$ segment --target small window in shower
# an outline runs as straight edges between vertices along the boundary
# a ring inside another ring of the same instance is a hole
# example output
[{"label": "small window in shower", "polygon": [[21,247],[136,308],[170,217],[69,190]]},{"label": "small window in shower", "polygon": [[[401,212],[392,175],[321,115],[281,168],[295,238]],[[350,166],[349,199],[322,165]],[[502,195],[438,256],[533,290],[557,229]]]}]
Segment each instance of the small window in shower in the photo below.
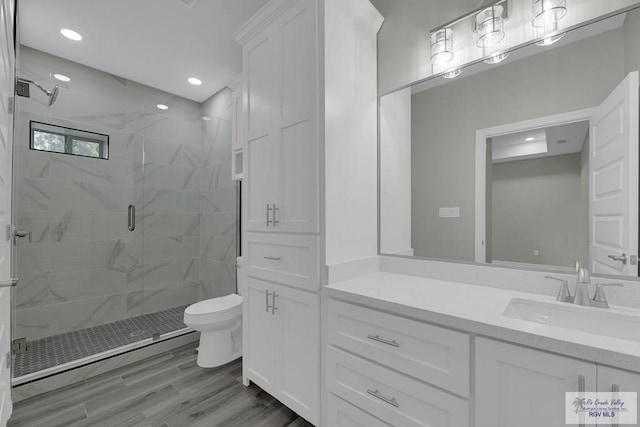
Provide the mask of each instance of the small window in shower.
[{"label": "small window in shower", "polygon": [[35,150],[89,157],[104,159],[108,159],[109,136],[102,134],[58,126],[34,121],[30,121],[30,148]]}]

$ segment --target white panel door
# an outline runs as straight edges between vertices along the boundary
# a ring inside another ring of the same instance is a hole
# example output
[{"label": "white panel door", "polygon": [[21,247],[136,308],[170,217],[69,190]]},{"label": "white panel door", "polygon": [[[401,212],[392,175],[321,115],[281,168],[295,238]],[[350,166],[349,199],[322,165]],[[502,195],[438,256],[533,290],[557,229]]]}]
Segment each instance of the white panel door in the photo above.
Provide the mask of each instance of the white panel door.
[{"label": "white panel door", "polygon": [[11,333],[11,293],[10,282],[12,271],[12,240],[5,237],[5,229],[11,224],[12,214],[12,151],[13,129],[13,114],[9,107],[13,102],[15,56],[13,35],[14,23],[14,6],[12,0],[3,0],[0,4],[0,20],[2,27],[2,34],[0,42],[0,233],[0,360],[0,426],[4,426],[12,413],[11,390],[11,362],[6,359],[11,357],[10,349]]},{"label": "white panel door", "polygon": [[[638,397],[637,408],[640,408],[640,373],[634,373],[605,366],[598,365],[597,369],[598,377],[598,397],[606,400],[611,398],[611,393],[613,390],[613,386],[617,386],[618,392],[636,392]],[[598,425],[606,425],[610,426],[616,424],[611,421],[609,422],[598,423]],[[636,424],[627,424],[623,426],[640,426],[640,415]]]},{"label": "white panel door", "polygon": [[[589,224],[590,268],[593,273],[638,276],[638,264],[630,259],[638,256],[638,149],[639,107],[639,73],[635,71],[627,76],[599,107],[596,114],[591,119],[589,170]],[[613,259],[609,256],[622,257],[624,253],[625,258]]]},{"label": "white panel door", "polygon": [[274,314],[271,308],[273,301],[273,289],[272,284],[245,276],[243,315],[243,335],[244,333],[243,366],[244,376],[269,392],[274,389],[274,370],[275,360],[274,349],[275,327]]},{"label": "white panel door", "polygon": [[319,416],[319,338],[320,334],[319,317],[319,296],[314,293],[305,292],[282,286],[278,286],[273,288],[277,293],[274,303],[275,307],[276,327],[275,350],[276,371],[278,376],[276,398],[313,424],[317,425]]},{"label": "white panel door", "polygon": [[565,392],[578,392],[578,379],[580,375],[585,376],[586,392],[596,391],[596,365],[577,360],[527,348],[482,338],[477,338],[476,343],[476,427],[565,427]]}]

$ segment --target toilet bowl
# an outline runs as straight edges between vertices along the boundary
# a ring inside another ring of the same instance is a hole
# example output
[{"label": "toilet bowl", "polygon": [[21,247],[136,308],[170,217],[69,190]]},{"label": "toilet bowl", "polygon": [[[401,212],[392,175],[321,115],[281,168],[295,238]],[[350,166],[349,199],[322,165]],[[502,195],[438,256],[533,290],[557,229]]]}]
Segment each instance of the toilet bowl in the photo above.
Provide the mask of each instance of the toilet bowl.
[{"label": "toilet bowl", "polygon": [[197,364],[201,367],[209,368],[219,366],[234,360],[242,355],[242,296],[235,294],[201,301],[187,307],[184,313],[184,321],[185,325],[201,333],[198,351]]}]

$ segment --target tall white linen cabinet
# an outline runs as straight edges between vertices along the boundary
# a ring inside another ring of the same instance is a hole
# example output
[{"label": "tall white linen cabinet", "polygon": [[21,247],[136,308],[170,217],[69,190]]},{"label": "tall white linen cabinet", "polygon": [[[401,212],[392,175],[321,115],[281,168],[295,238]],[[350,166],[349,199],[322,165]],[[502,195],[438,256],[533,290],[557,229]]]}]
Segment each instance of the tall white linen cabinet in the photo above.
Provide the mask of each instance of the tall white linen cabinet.
[{"label": "tall white linen cabinet", "polygon": [[332,269],[377,256],[377,34],[383,19],[368,0],[271,0],[237,31],[234,38],[242,45],[242,94],[241,143],[245,165],[242,186],[242,255],[238,261],[239,292],[243,295],[243,379],[246,386],[252,381],[313,424],[321,425],[320,289],[331,280]]}]

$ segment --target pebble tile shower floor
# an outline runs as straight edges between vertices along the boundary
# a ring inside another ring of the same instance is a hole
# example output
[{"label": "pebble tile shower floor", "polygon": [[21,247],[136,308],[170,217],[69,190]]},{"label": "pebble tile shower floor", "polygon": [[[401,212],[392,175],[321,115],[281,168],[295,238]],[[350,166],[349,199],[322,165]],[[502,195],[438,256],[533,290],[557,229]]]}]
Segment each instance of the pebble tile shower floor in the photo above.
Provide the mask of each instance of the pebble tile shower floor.
[{"label": "pebble tile shower floor", "polygon": [[28,352],[17,354],[15,358],[13,376],[16,378],[66,363],[70,362],[150,338],[156,333],[163,334],[186,328],[183,319],[185,305],[93,327],[31,341],[27,343]]}]

